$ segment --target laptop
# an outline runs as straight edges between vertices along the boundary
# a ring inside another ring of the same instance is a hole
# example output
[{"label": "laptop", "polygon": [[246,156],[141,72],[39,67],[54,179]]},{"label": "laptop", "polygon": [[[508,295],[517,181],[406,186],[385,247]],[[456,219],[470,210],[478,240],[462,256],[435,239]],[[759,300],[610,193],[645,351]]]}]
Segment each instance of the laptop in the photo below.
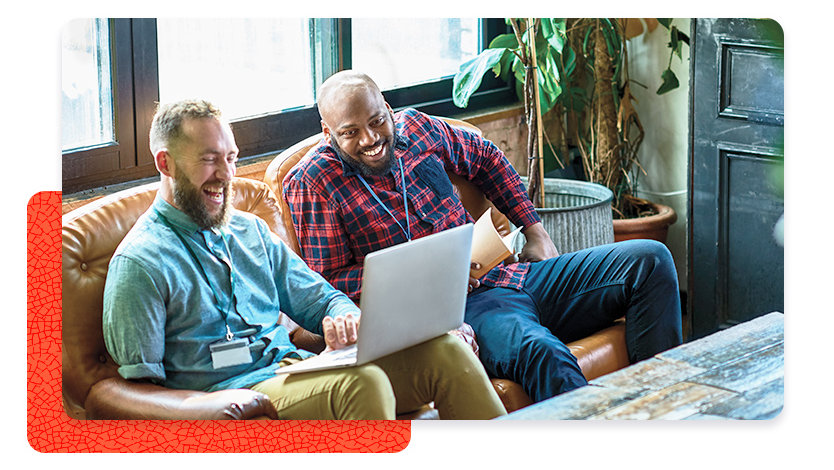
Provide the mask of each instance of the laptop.
[{"label": "laptop", "polygon": [[360,305],[361,313],[357,342],[349,347],[325,353],[278,369],[275,374],[287,374],[361,365],[440,336],[461,326],[463,322],[470,266],[473,225],[471,223],[370,253],[365,257]]}]

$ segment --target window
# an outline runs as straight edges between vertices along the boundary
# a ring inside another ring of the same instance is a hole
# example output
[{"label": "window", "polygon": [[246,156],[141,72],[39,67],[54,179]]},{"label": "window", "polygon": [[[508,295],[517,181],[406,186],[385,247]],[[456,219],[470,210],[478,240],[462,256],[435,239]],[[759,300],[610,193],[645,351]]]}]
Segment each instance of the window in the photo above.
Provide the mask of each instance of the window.
[{"label": "window", "polygon": [[160,101],[165,102],[194,97],[202,97],[218,105],[229,119],[239,119],[286,109],[314,104],[309,23],[306,19],[201,19],[197,20],[175,19],[157,19]]},{"label": "window", "polygon": [[67,150],[103,144],[114,140],[112,91],[110,69],[109,46],[109,29],[106,20],[76,20],[66,25],[62,47],[62,150]]},{"label": "window", "polygon": [[433,80],[443,76],[454,75],[462,63],[476,56],[479,52],[479,19],[443,18],[410,18],[406,19],[352,19],[352,67],[369,74],[383,91]]},{"label": "window", "polygon": [[[477,54],[493,37],[507,30],[502,19],[466,19],[454,18],[398,19],[261,18],[257,19],[78,19],[68,24],[62,34],[63,68],[63,190],[67,193],[156,175],[147,137],[156,102],[192,97],[206,98],[216,103],[231,120],[243,162],[272,155],[321,130],[315,102],[316,88],[335,71],[351,68],[365,71],[380,84],[387,101],[396,109],[411,106],[431,114],[450,115],[462,112],[451,103],[451,81],[460,64]],[[480,92],[470,102],[469,110],[517,100],[509,84],[486,78]]]}]

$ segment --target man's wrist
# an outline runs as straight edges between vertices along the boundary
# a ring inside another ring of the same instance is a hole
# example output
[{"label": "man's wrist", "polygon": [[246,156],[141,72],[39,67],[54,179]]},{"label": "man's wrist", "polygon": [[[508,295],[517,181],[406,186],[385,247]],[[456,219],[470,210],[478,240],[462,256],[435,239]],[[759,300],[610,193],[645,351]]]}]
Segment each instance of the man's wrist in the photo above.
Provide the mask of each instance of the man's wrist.
[{"label": "man's wrist", "polygon": [[541,222],[537,222],[537,223],[527,226],[522,229],[522,232],[528,240],[535,238],[550,238],[543,226]]}]

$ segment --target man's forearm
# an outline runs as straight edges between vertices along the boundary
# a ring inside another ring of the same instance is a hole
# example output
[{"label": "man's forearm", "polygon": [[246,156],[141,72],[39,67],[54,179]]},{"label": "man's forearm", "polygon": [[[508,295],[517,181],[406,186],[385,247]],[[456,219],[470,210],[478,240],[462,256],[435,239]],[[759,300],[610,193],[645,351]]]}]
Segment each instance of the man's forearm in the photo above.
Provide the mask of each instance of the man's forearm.
[{"label": "man's forearm", "polygon": [[523,227],[521,231],[525,236],[528,241],[532,239],[539,239],[543,240],[545,239],[549,240],[550,238],[548,234],[544,228],[542,222],[537,222],[537,223]]}]

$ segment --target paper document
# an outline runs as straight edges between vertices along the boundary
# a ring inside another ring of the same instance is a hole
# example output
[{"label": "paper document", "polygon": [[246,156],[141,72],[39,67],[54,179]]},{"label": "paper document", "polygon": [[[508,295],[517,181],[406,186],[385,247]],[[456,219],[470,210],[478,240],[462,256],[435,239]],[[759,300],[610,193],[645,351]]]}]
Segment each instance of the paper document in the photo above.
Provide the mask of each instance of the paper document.
[{"label": "paper document", "polygon": [[501,237],[492,222],[491,213],[491,208],[488,208],[475,223],[472,244],[472,262],[476,262],[481,265],[481,269],[471,271],[472,277],[479,278],[486,274],[487,272],[510,256],[514,254],[512,246],[515,238],[522,228],[518,228],[505,237]]}]

